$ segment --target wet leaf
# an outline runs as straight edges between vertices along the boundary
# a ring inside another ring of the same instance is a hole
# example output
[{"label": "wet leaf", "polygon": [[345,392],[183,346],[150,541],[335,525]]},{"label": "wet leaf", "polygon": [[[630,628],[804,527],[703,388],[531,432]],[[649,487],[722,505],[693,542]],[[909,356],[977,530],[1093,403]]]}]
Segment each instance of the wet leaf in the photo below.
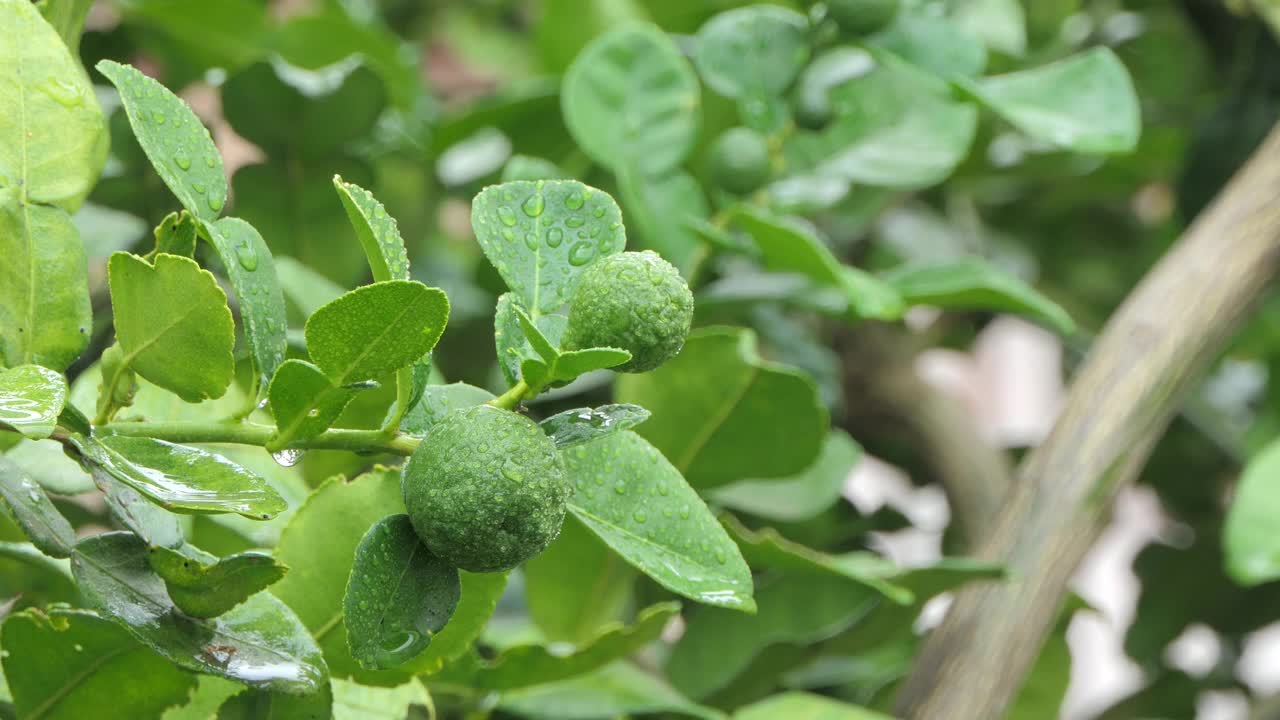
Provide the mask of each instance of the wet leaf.
[{"label": "wet leaf", "polygon": [[801,522],[817,515],[839,501],[847,478],[862,455],[862,448],[842,430],[832,429],[824,442],[818,458],[810,466],[794,476],[783,478],[742,480],[715,490],[711,496],[718,504],[762,518],[786,522]]},{"label": "wet leaf", "polygon": [[225,294],[211,273],[202,269],[190,258],[164,254],[156,256],[154,266],[130,253],[115,253],[108,264],[110,290],[117,339],[124,353],[122,366],[134,369],[139,375],[193,403],[222,396],[233,379],[234,324]]},{"label": "wet leaf", "polygon": [[559,448],[568,448],[588,442],[610,434],[633,428],[649,418],[650,413],[640,406],[625,404],[611,404],[592,408],[580,408],[567,410],[547,418],[539,424]]},{"label": "wet leaf", "polygon": [[963,258],[953,261],[919,265],[907,265],[894,269],[883,277],[909,304],[932,305],[948,309],[967,309],[1011,312],[1023,315],[1065,335],[1073,334],[1076,326],[1065,310],[1019,279],[978,258]]},{"label": "wet leaf", "polygon": [[709,720],[723,720],[726,716],[718,710],[693,703],[656,676],[647,673],[626,662],[618,662],[588,674],[565,681],[521,689],[503,694],[499,702],[500,707],[521,716],[541,720],[595,720],[603,716],[614,717],[658,713],[670,713]]},{"label": "wet leaf", "polygon": [[163,580],[149,569],[147,543],[131,533],[109,533],[88,538],[77,544],[72,559],[73,573],[88,603],[123,626],[129,633],[182,668],[235,680],[256,688],[299,694],[316,692],[328,679],[323,659],[310,634],[288,607],[268,593],[259,593],[220,617],[202,621],[182,615],[169,599]]},{"label": "wet leaf", "polygon": [[175,548],[185,544],[185,536],[176,516],[145,497],[102,467],[92,463],[86,463],[97,486],[103,493],[108,510],[118,523],[145,540],[151,545]]},{"label": "wet leaf", "polygon": [[358,391],[355,387],[336,387],[318,367],[303,360],[289,359],[279,366],[269,386],[268,395],[272,412],[276,421],[277,431],[267,445],[267,450],[277,451],[294,442],[313,437],[330,428]]},{"label": "wet leaf", "polygon": [[611,31],[593,40],[576,58],[563,77],[561,100],[566,126],[581,149],[596,162],[615,171],[633,169],[653,176],[681,165],[694,144],[700,124],[700,91],[695,73],[670,38],[655,26],[632,24]]},{"label": "wet leaf", "polygon": [[193,617],[208,618],[223,614],[283,577],[288,569],[269,555],[257,552],[244,552],[221,558],[202,558],[167,548],[158,546],[150,548],[148,559],[151,569],[164,580],[169,596],[181,611]]},{"label": "wet leaf", "polygon": [[519,181],[485,188],[472,202],[472,225],[478,241],[489,260],[535,321],[543,314],[553,312],[568,302],[574,282],[587,266],[600,258],[622,251],[627,241],[619,207],[608,194],[573,180]]},{"label": "wet leaf", "polygon": [[61,443],[53,440],[23,441],[2,456],[19,467],[48,492],[63,495],[77,495],[92,491],[96,488],[90,476],[75,460],[67,456]]},{"label": "wet leaf", "polygon": [[410,280],[410,274],[407,253],[395,219],[388,214],[382,204],[375,199],[372,194],[357,185],[343,181],[340,176],[334,176],[333,182],[370,265],[375,281],[398,280]]},{"label": "wet leaf", "polygon": [[134,489],[165,509],[182,513],[236,513],[250,518],[267,519],[285,510],[288,505],[274,488],[259,476],[221,456],[202,449],[149,438],[106,434],[89,438],[73,437],[72,441],[91,464]]},{"label": "wet leaf", "polygon": [[420,681],[416,680],[394,687],[372,687],[334,678],[332,684],[334,697],[333,720],[403,720],[407,717],[420,717],[410,714],[415,709],[420,709],[423,716],[430,717],[426,709],[434,706],[427,690]]},{"label": "wet leaf", "polygon": [[[158,717],[165,707],[184,701],[195,684],[195,678],[135,639],[117,625],[89,611],[53,608],[40,612],[30,610],[10,616],[4,622],[4,672],[18,717],[48,720],[76,720],[87,717],[125,720],[131,718]],[[136,678],[146,678],[146,688],[136,687]]]},{"label": "wet leaf", "polygon": [[695,492],[659,451],[635,433],[627,430],[564,451],[568,476],[575,489],[568,506],[573,515],[631,564],[671,591],[699,602],[750,612],[754,610],[751,575],[737,548]]},{"label": "wet leaf", "polygon": [[287,322],[284,300],[271,252],[259,232],[246,221],[232,216],[204,226],[209,240],[218,254],[236,295],[245,338],[257,375],[259,391],[265,391],[275,371],[285,359]]},{"label": "wet leaf", "polygon": [[[521,377],[521,366],[526,359],[540,359],[527,338],[527,334],[519,318],[519,313],[524,311],[514,293],[508,291],[499,297],[495,312],[495,343],[499,365],[509,387],[514,386]],[[568,318],[561,314],[541,314],[534,321],[539,331],[552,345],[559,346]]]},{"label": "wet leaf", "polygon": [[1126,68],[1109,48],[1097,47],[1041,67],[961,83],[961,87],[1027,135],[1074,152],[1107,154],[1129,152],[1136,146],[1141,129],[1140,107],[1132,81]]},{"label": "wet leaf", "polygon": [[9,460],[6,456],[0,455],[0,500],[35,547],[48,555],[58,558],[68,558],[75,541],[75,533],[69,522],[56,508],[40,486],[21,468]]},{"label": "wet leaf", "polygon": [[104,59],[94,67],[116,86],[138,142],[161,178],[187,210],[198,219],[210,223],[218,217],[227,199],[227,185],[221,158],[208,131],[187,104],[158,82],[148,77],[133,67]]},{"label": "wet leaf", "polygon": [[459,601],[460,593],[458,570],[431,553],[419,539],[407,514],[396,514],[380,520],[369,529],[358,546],[343,602],[343,613],[347,631],[347,643],[352,655],[364,668],[377,670],[397,667],[422,652],[449,620]]},{"label": "wet leaf", "polygon": [[696,488],[707,488],[746,478],[783,477],[806,469],[817,457],[827,433],[828,417],[811,379],[791,367],[764,361],[757,355],[755,334],[744,329],[712,328],[693,331],[681,353],[653,372],[619,377],[616,399],[648,408],[654,417],[635,431],[655,446]]},{"label": "wet leaf", "polygon": [[23,365],[0,371],[0,428],[6,427],[17,431],[27,438],[40,439],[49,437],[53,431],[67,398],[67,384],[65,378],[58,372],[36,365]]},{"label": "wet leaf", "polygon": [[545,551],[526,562],[522,569],[526,604],[531,618],[547,639],[582,645],[598,634],[601,627],[624,619],[638,573],[571,514],[566,518],[559,535]]},{"label": "wet leaf", "polygon": [[374,379],[381,375],[410,365],[432,349],[443,332],[449,315],[449,303],[443,291],[412,281],[394,280],[375,283],[347,293],[317,310],[308,320],[305,328],[308,351],[314,363],[338,386]]},{"label": "wet leaf", "polygon": [[244,690],[229,698],[219,708],[215,720],[330,720],[333,716],[333,697],[331,685],[326,683],[316,692],[300,695],[253,689]]}]

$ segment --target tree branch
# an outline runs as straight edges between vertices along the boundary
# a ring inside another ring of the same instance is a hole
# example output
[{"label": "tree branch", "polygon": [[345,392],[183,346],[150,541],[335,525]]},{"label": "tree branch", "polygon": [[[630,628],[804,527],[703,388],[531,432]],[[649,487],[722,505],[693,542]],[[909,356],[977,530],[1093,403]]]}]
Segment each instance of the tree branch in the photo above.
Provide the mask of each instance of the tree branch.
[{"label": "tree branch", "polygon": [[977,433],[974,420],[957,400],[920,378],[915,369],[916,344],[899,328],[873,324],[864,324],[843,332],[837,340],[844,363],[845,407],[856,409],[868,403],[900,424],[926,456],[929,464],[946,493],[956,523],[967,543],[974,546],[988,530],[1012,484],[1012,469],[1004,452],[993,447]]},{"label": "tree branch", "polygon": [[930,635],[899,697],[898,713],[908,718],[987,720],[1003,717],[1055,621],[1069,578],[1099,533],[1115,493],[1134,479],[1188,390],[1198,380],[1252,308],[1280,267],[1280,129],[1279,125],[1171,251],[1147,275],[1107,325],[1072,386],[1065,409],[1048,440],[1025,460],[1011,494],[979,555],[1008,565],[1008,581],[962,591],[942,625]]}]

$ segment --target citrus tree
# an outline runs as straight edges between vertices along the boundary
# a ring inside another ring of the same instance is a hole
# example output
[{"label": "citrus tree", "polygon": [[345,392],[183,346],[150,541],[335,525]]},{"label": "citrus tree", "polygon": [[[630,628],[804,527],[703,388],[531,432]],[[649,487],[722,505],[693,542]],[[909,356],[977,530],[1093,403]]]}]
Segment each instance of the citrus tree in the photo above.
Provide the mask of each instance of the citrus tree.
[{"label": "citrus tree", "polygon": [[[825,3],[663,2],[310,3],[0,0],[0,501],[0,718],[602,718],[648,714],[710,718],[1053,718],[1069,679],[1064,627],[1086,605],[1066,592],[1070,573],[1101,530],[1111,498],[1136,479],[1168,423],[1179,418],[1149,467],[1197,468],[1223,481],[1151,480],[1197,539],[1140,556],[1144,588],[1128,649],[1153,680],[1106,717],[1185,716],[1200,691],[1230,684],[1232,668],[1199,680],[1174,673],[1161,654],[1187,625],[1202,621],[1234,643],[1273,620],[1280,553],[1274,530],[1278,458],[1264,446],[1273,416],[1213,404],[1192,391],[1260,296],[1277,263],[1272,140],[1093,339],[1144,270],[1243,160],[1270,120],[1268,93],[1243,80],[1221,100],[1229,110],[1199,129],[1185,118],[1210,104],[1218,66],[1179,10],[1071,2],[831,0]],[[963,347],[996,315],[1016,315],[1058,337],[1082,366],[1054,433],[1014,472],[952,398],[919,379],[912,364],[929,347]],[[866,447],[945,489],[952,514],[939,560],[904,567],[881,552],[876,537],[912,524],[895,510],[861,511],[841,495]],[[917,623],[927,602],[955,590],[960,600],[926,642]],[[1161,602],[1187,561],[1198,567],[1196,603]],[[1271,348],[1265,329],[1247,333],[1234,351],[1259,366]],[[1261,22],[1223,15],[1255,49],[1273,52]],[[475,95],[466,66],[496,74],[506,85]],[[1230,513],[1222,489],[1252,453]],[[1197,169],[1176,192],[1182,215],[1167,206],[1182,165]]]}]

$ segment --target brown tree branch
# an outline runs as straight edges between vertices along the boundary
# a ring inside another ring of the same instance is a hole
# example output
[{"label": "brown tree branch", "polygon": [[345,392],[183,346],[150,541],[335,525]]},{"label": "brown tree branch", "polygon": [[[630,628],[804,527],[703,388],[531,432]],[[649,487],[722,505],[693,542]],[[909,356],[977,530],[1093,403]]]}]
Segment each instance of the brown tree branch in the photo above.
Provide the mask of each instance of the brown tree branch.
[{"label": "brown tree branch", "polygon": [[899,697],[898,710],[904,717],[935,720],[991,720],[1002,717],[1030,668],[1056,618],[1070,577],[1102,528],[1115,492],[1134,479],[1186,393],[1225,345],[1280,269],[1280,126],[1276,127],[1230,183],[1140,284],[1108,323],[1069,392],[1067,406],[1047,441],[1025,460],[1008,502],[1003,507],[980,555],[1007,564],[1009,580],[962,591],[942,625],[930,635]]},{"label": "brown tree branch", "polygon": [[975,422],[959,401],[923,380],[915,370],[916,344],[903,328],[865,324],[843,331],[837,341],[844,366],[845,405],[855,413],[865,404],[900,427],[925,455],[930,467],[947,494],[954,520],[966,542],[972,546],[988,531],[1012,484],[1012,469],[1006,454],[988,443],[977,431]]}]

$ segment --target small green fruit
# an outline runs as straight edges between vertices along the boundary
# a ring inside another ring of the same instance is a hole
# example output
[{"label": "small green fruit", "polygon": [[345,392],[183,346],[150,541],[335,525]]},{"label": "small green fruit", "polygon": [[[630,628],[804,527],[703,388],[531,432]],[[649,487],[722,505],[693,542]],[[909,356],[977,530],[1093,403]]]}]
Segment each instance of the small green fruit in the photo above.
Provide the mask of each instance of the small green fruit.
[{"label": "small green fruit", "polygon": [[736,127],[727,130],[718,137],[710,151],[710,167],[713,180],[724,189],[737,194],[747,194],[757,189],[770,178],[770,157],[766,139],[758,132],[746,127]]},{"label": "small green fruit", "polygon": [[494,572],[512,569],[545,549],[559,535],[570,491],[564,467],[554,444],[535,422],[517,413],[484,405],[453,411],[435,424],[403,468],[402,487],[406,507],[416,533],[431,552],[464,570],[475,572]]},{"label": "small green fruit", "polygon": [[594,347],[613,347],[628,350],[633,358],[614,370],[637,373],[655,369],[680,351],[691,326],[693,311],[693,296],[676,268],[652,251],[617,253],[595,262],[579,278],[572,297],[564,338],[565,349],[582,349]]},{"label": "small green fruit", "polygon": [[883,29],[893,21],[899,9],[900,0],[827,0],[827,16],[834,20],[840,29],[846,33],[859,36],[871,34]]},{"label": "small green fruit", "polygon": [[805,129],[818,130],[826,126],[832,118],[833,112],[827,88],[813,84],[799,84],[793,96],[793,113],[797,125]]}]

